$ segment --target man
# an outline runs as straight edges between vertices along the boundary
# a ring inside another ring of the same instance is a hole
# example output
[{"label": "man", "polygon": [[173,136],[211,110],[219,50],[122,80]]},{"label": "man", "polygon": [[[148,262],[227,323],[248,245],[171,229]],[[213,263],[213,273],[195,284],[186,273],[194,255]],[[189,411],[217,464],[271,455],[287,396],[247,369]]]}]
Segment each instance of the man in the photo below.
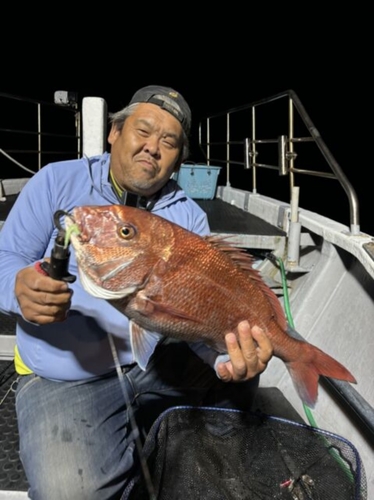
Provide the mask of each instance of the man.
[{"label": "man", "polygon": [[[58,210],[70,211],[78,205],[136,204],[201,235],[210,233],[206,214],[170,178],[187,157],[191,118],[190,108],[182,96],[173,89],[160,86],[148,86],[137,91],[127,107],[111,116],[112,125],[108,139],[112,151],[96,157],[53,163],[44,167],[26,184],[0,233],[0,310],[17,316],[17,341],[15,364],[19,377],[16,401],[21,457],[30,486],[29,496],[34,500],[90,499],[118,499],[138,465],[135,437],[109,341],[108,332],[113,340],[139,430],[144,437],[157,416],[168,407],[183,404],[249,407],[258,384],[258,376],[265,368],[272,355],[271,343],[259,328],[244,323],[238,326],[239,343],[234,332],[226,336],[229,360],[218,357],[218,353],[201,344],[189,345],[179,342],[160,342],[143,372],[132,360],[127,319],[106,302],[88,295],[78,280],[71,285],[42,274],[38,263],[51,255],[57,233],[52,216]],[[69,272],[77,276],[77,264],[72,250]]]}]

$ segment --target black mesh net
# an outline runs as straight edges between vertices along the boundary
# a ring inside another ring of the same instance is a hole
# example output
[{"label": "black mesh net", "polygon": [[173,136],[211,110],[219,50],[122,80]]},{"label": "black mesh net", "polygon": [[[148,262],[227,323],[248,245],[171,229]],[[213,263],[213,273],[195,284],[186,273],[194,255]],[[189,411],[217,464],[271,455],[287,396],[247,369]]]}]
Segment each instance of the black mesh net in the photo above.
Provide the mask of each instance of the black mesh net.
[{"label": "black mesh net", "polygon": [[210,408],[176,407],[163,413],[153,426],[143,449],[143,454],[147,464],[151,485],[144,480],[145,474],[140,474],[132,483],[123,495],[122,499],[183,500],[265,500],[269,499],[296,500],[367,500],[365,472],[357,450],[349,441],[337,435],[312,427],[271,416],[233,410]]}]

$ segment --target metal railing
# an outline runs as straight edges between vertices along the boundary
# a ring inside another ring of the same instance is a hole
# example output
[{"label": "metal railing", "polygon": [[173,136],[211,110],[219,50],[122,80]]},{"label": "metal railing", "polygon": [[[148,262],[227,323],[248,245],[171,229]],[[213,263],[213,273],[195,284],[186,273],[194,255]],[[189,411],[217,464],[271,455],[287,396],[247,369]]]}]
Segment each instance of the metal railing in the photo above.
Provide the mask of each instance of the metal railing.
[{"label": "metal railing", "polygon": [[[232,169],[240,166],[247,170],[252,169],[252,192],[258,193],[258,174],[260,169],[276,170],[280,176],[289,176],[289,184],[290,196],[295,185],[295,175],[304,175],[337,180],[345,192],[349,200],[350,220],[350,229],[352,236],[360,233],[359,204],[355,190],[321,137],[297,95],[292,89],[282,93],[242,106],[230,109],[224,112],[210,116],[199,123],[199,145],[208,165],[220,164],[226,166],[226,185],[231,186]],[[314,143],[327,164],[329,171],[317,170],[310,168],[296,168],[296,161],[300,161],[299,154],[295,148],[303,143]],[[281,111],[286,118],[283,124],[272,111],[268,119],[260,115],[268,105],[276,103],[279,107],[281,101],[287,105]],[[276,152],[271,161],[259,162],[262,153],[259,149],[264,145],[272,145],[276,148]],[[283,133],[274,133],[274,138],[260,138],[263,129],[270,125],[281,128]],[[306,130],[307,135],[298,135],[301,128]],[[297,116],[300,122],[296,123]]]},{"label": "metal railing", "polygon": [[1,178],[18,177],[21,171],[32,175],[43,167],[46,163],[74,157],[81,157],[81,113],[76,104],[64,105],[25,98],[10,94],[0,92],[0,152]]}]

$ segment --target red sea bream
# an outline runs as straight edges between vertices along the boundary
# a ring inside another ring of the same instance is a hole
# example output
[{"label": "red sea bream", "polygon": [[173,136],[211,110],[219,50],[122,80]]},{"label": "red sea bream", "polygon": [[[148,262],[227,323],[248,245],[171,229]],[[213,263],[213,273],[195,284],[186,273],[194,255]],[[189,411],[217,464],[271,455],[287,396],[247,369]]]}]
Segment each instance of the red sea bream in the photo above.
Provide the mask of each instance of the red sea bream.
[{"label": "red sea bream", "polygon": [[301,400],[312,408],[317,403],[318,381],[320,375],[355,383],[355,378],[347,369],[327,354],[309,343],[295,339],[287,333],[287,323],[281,303],[273,291],[263,281],[258,271],[252,267],[252,258],[247,252],[237,249],[213,236],[201,237],[152,213],[132,207],[114,205],[110,206],[84,206],[75,208],[70,217],[66,217],[67,226],[75,224],[80,233],[71,235],[71,242],[75,252],[82,284],[89,293],[107,300],[130,319],[130,334],[134,358],[142,368],[146,368],[142,360],[147,359],[148,339],[152,332],[190,342],[202,341],[222,353],[226,352],[224,337],[227,332],[236,332],[238,323],[244,320],[263,329],[272,342],[275,356],[283,360],[289,372]]}]

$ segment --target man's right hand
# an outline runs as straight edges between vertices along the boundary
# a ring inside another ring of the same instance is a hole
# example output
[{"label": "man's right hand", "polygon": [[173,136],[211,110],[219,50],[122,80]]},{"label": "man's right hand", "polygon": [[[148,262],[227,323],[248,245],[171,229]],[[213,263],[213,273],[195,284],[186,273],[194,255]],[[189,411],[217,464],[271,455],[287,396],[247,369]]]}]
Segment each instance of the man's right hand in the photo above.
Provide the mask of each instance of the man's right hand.
[{"label": "man's right hand", "polygon": [[21,270],[17,273],[15,284],[15,294],[19,304],[23,317],[29,321],[41,325],[56,322],[60,322],[64,321],[71,304],[72,291],[64,281],[56,280],[42,274],[34,267],[28,267]]}]

